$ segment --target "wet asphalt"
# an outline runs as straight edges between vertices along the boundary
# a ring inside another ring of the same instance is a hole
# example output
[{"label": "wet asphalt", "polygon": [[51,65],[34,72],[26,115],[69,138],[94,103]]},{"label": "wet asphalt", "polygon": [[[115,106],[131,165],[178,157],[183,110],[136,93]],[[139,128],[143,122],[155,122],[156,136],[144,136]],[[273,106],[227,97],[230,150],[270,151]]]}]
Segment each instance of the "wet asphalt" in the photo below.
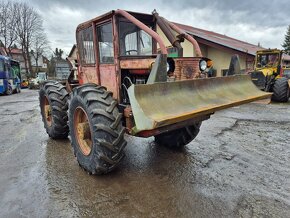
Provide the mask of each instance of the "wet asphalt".
[{"label": "wet asphalt", "polygon": [[69,140],[53,140],[48,137],[43,127],[38,104],[38,90],[22,90],[21,94],[16,94],[9,96],[0,96],[0,217],[290,217],[290,104],[269,104],[253,103],[218,112],[202,124],[200,133],[195,140],[188,145],[181,151],[172,151],[155,144],[153,138],[143,139],[126,136],[128,144],[125,150],[126,156],[116,170],[108,175],[98,176],[90,176],[80,168],[73,154]]}]

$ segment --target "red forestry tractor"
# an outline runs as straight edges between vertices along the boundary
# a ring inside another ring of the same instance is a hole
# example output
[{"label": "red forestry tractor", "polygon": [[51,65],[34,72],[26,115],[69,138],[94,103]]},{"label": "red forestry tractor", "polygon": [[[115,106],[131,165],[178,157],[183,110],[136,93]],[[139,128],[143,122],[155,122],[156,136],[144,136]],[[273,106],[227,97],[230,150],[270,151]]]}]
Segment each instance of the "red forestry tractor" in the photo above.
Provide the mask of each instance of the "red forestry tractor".
[{"label": "red forestry tractor", "polygon": [[[237,75],[224,77],[197,79],[201,73],[205,72],[211,63],[209,59],[202,56],[199,46],[196,40],[172,23],[161,17],[155,12],[151,15],[124,11],[120,10],[115,10],[81,24],[77,27],[76,36],[78,53],[77,64],[77,80],[72,71],[65,86],[57,82],[47,81],[39,91],[41,112],[45,128],[49,136],[54,139],[67,138],[69,135],[78,164],[91,174],[104,174],[114,169],[123,157],[126,143],[124,137],[125,133],[135,136],[142,137],[154,136],[157,144],[173,148],[180,148],[192,141],[198,134],[202,121],[208,119],[215,111],[269,97],[271,94],[260,91],[252,82],[248,75]],[[185,40],[191,42],[193,46],[195,57],[183,57],[183,50],[181,43]],[[167,39],[178,53],[177,57],[168,57],[168,49],[163,41]],[[166,39],[157,34],[157,29],[162,32]]]}]

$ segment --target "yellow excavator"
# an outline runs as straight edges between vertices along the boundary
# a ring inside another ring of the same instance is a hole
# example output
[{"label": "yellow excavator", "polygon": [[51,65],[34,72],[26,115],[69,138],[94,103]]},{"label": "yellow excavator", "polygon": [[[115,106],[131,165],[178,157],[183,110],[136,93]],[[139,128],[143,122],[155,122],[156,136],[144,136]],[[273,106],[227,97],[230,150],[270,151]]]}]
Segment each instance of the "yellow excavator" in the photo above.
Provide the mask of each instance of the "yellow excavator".
[{"label": "yellow excavator", "polygon": [[290,91],[289,84],[289,74],[288,76],[289,69],[283,66],[283,51],[278,49],[267,49],[263,50],[256,51],[255,66],[255,70],[250,73],[253,83],[260,89],[267,92],[273,92],[272,100],[278,102],[287,102],[289,98]]},{"label": "yellow excavator", "polygon": [[[198,134],[202,121],[208,119],[215,111],[270,97],[270,93],[262,92],[253,84],[249,75],[241,75],[213,78],[196,78],[210,66],[211,61],[203,56],[196,40],[172,23],[161,17],[155,12],[148,14],[114,10],[79,25],[76,31],[76,36],[78,53],[77,62],[77,82],[73,70],[65,86],[57,82],[47,81],[41,88],[39,94],[41,112],[46,131],[51,138],[66,138],[69,133],[74,152],[80,166],[92,174],[101,174],[109,172],[116,167],[124,155],[125,142],[124,133],[139,137],[147,137],[154,136],[157,144],[173,148],[181,148],[193,140]],[[195,57],[184,57],[181,43],[187,39],[193,46]],[[165,40],[169,41],[178,51],[178,57],[168,57],[168,49],[165,45]],[[162,30],[167,39],[162,38],[156,31],[157,26]]]}]

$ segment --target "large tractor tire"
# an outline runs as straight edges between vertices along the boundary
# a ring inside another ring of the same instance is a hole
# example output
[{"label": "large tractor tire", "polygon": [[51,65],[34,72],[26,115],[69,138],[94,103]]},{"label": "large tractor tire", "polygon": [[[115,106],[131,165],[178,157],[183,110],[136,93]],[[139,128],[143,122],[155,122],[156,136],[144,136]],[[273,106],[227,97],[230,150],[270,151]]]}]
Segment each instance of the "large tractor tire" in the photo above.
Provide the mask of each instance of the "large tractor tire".
[{"label": "large tractor tire", "polygon": [[74,89],[70,103],[69,110],[69,119],[70,137],[74,152],[78,162],[81,167],[91,174],[104,174],[109,172],[115,168],[124,156],[124,147],[126,146],[126,142],[124,138],[125,129],[122,125],[121,119],[123,115],[119,113],[117,101],[112,97],[112,93],[106,90],[104,87],[93,84],[85,84]]},{"label": "large tractor tire", "polygon": [[185,127],[171,131],[163,133],[159,135],[155,136],[155,142],[160,145],[173,149],[180,149],[182,148],[189,143],[198,135],[200,128],[202,122],[198,122],[198,123]]},{"label": "large tractor tire", "polygon": [[290,91],[289,88],[288,79],[283,77],[276,80],[274,84],[273,89],[272,101],[281,102],[287,102],[289,98]]},{"label": "large tractor tire", "polygon": [[39,95],[40,106],[42,118],[46,131],[51,138],[56,139],[63,139],[68,137],[69,129],[67,122],[68,122],[67,109],[68,111],[68,101],[69,95],[64,86],[58,82],[51,81],[46,83],[40,88]]}]

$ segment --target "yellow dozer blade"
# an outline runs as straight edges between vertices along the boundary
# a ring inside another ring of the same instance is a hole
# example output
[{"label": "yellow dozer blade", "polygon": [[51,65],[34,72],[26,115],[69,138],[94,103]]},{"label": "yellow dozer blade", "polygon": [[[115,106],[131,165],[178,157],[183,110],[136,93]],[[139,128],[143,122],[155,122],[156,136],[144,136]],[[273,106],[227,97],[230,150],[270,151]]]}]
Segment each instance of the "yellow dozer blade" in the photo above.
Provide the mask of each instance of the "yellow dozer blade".
[{"label": "yellow dozer blade", "polygon": [[144,130],[151,130],[173,124],[192,119],[201,116],[207,115],[219,110],[243,104],[262,99],[269,98],[271,94],[259,90],[252,82],[250,76],[246,75],[234,75],[236,76],[221,77],[180,81],[138,85],[131,85],[128,91],[130,101],[135,122],[132,134],[135,135]]}]

